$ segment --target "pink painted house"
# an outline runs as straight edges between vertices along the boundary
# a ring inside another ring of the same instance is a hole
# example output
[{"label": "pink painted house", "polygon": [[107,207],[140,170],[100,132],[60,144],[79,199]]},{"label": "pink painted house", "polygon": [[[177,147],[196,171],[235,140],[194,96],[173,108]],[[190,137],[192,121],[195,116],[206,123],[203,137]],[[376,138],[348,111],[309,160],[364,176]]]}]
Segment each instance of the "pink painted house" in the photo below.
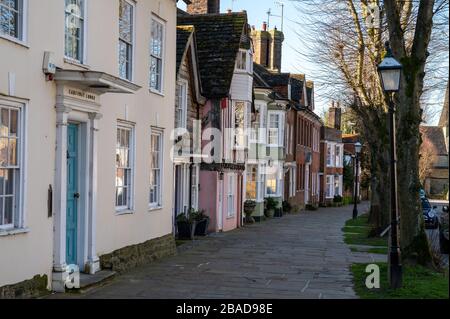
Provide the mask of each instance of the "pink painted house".
[{"label": "pink painted house", "polygon": [[242,225],[242,215],[244,196],[244,184],[248,144],[247,136],[243,133],[246,128],[250,127],[252,110],[253,66],[253,49],[246,12],[220,14],[217,1],[194,0],[188,8],[187,12],[179,11],[177,25],[192,25],[195,29],[200,76],[203,90],[202,95],[208,100],[202,109],[202,138],[203,156],[200,167],[199,190],[199,209],[204,210],[210,217],[210,232],[230,231]]}]

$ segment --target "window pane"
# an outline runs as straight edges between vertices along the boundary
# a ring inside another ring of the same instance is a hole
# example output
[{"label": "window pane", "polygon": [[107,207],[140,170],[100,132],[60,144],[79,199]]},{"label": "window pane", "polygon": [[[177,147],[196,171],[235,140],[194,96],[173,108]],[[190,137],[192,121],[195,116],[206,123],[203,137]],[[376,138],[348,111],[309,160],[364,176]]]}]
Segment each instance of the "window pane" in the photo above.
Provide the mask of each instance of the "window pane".
[{"label": "window pane", "polygon": [[13,224],[14,222],[13,215],[14,217],[14,212],[13,197],[7,197],[5,198],[4,199],[5,202],[4,207],[5,207],[4,214],[4,220],[3,224],[6,225]]},{"label": "window pane", "polygon": [[6,167],[7,165],[8,167],[8,139],[6,138],[0,138],[0,166]]},{"label": "window pane", "polygon": [[0,196],[1,196],[5,195],[5,191],[4,184],[6,178],[7,180],[7,174],[8,170],[3,169],[1,170],[0,171]]},{"label": "window pane", "polygon": [[4,108],[6,109],[1,109],[0,122],[0,136],[4,136],[5,137],[9,136],[9,109]]},{"label": "window pane", "polygon": [[3,225],[5,225],[3,215],[4,215],[3,212],[3,199],[4,198],[0,197],[0,226]]},{"label": "window pane", "polygon": [[17,156],[17,140],[14,138],[13,138],[9,140],[9,165],[12,166],[16,166],[18,165]]},{"label": "window pane", "polygon": [[[10,169],[3,172],[7,172],[4,176],[0,175],[0,179],[3,180],[4,178],[5,182],[5,190],[4,194],[7,195],[14,195],[14,175],[15,177],[14,170],[12,169]],[[0,193],[1,196],[3,193],[3,184],[1,187],[2,189]]]}]

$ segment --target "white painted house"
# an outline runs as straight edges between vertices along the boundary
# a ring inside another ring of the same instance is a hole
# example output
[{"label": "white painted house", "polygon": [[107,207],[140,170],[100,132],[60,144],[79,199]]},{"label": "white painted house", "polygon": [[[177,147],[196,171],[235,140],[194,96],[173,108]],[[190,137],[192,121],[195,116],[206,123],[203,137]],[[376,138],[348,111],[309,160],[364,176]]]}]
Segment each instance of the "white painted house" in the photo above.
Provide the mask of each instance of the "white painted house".
[{"label": "white painted house", "polygon": [[0,210],[0,288],[32,279],[35,275],[46,276],[48,289],[63,291],[67,264],[77,265],[83,273],[93,274],[105,267],[114,270],[119,266],[110,257],[120,255],[119,249],[156,240],[167,242],[168,252],[172,244],[172,187],[173,171],[169,164],[170,134],[174,126],[176,19],[176,0],[139,1],[127,0],[18,0],[0,2],[0,175],[1,179]]}]

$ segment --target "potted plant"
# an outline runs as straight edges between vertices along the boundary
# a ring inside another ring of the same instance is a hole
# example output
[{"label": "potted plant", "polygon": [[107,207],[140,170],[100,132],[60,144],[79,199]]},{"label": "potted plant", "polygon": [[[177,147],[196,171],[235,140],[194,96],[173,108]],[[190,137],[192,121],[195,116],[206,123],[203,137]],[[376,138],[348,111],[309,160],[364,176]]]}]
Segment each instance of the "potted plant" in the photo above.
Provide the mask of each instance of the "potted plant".
[{"label": "potted plant", "polygon": [[289,201],[283,201],[283,212],[287,214],[290,214],[291,213],[293,208],[291,204],[290,205]]},{"label": "potted plant", "polygon": [[256,205],[256,201],[252,200],[246,200],[244,203],[244,209],[245,219],[245,223],[246,223],[252,224],[256,222],[252,216],[255,211]]},{"label": "potted plant", "polygon": [[266,208],[264,213],[267,218],[273,218],[275,213],[275,209],[278,207],[277,202],[274,198],[270,197],[269,197],[265,199],[265,204]]},{"label": "potted plant", "polygon": [[343,202],[343,197],[339,195],[335,195],[337,196],[334,196],[333,202],[335,205],[336,206],[342,206]]},{"label": "potted plant", "polygon": [[195,236],[207,236],[208,234],[208,230],[210,219],[210,217],[206,215],[204,210],[199,211],[191,210],[190,212],[191,218],[193,218],[196,222],[195,232]]},{"label": "potted plant", "polygon": [[176,219],[178,238],[179,239],[186,239],[193,240],[194,238],[196,226],[196,220],[192,218],[190,214],[185,215],[187,214],[181,213],[183,214],[178,215]]}]

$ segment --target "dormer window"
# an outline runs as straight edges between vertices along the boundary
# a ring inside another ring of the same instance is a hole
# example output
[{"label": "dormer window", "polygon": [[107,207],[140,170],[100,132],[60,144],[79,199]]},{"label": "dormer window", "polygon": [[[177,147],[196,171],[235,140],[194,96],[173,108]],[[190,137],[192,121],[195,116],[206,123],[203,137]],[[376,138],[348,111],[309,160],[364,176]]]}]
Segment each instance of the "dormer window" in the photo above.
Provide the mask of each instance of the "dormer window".
[{"label": "dormer window", "polygon": [[238,54],[236,65],[236,68],[241,71],[247,71],[248,69],[248,65],[247,60],[248,62],[247,55],[247,51],[245,50],[240,50]]}]

